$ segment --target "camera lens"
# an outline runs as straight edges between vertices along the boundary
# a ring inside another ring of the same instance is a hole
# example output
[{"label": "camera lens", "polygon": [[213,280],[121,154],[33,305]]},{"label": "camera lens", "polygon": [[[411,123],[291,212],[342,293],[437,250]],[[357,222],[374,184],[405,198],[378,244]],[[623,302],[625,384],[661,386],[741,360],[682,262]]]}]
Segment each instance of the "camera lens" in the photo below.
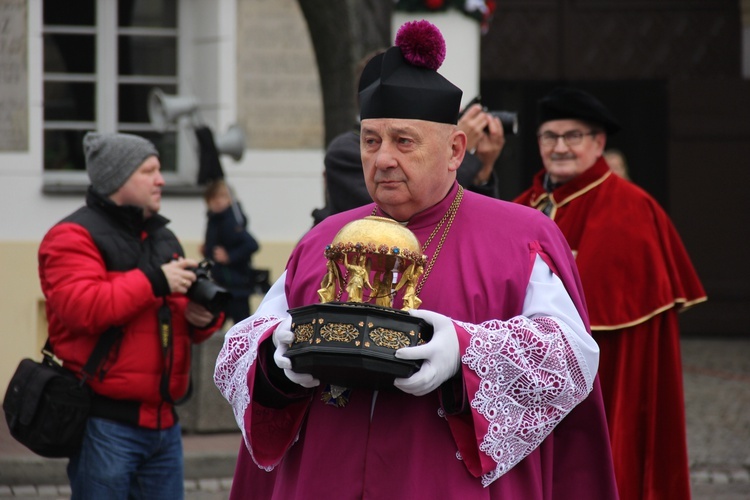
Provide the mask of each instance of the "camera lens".
[{"label": "camera lens", "polygon": [[506,111],[491,111],[490,114],[498,118],[502,124],[504,133],[506,136],[515,135],[518,133],[518,115],[516,112]]},{"label": "camera lens", "polygon": [[207,277],[198,275],[198,278],[187,291],[187,296],[193,301],[203,306],[211,312],[216,314],[225,309],[228,304],[231,297],[230,293],[222,287],[216,284]]},{"label": "camera lens", "polygon": [[210,269],[213,265],[209,260],[205,260],[200,263],[198,268],[190,269],[196,274],[196,281],[191,285],[186,294],[189,299],[203,306],[214,314],[216,314],[225,309],[231,298],[231,293],[223,287],[215,283],[210,275]]}]

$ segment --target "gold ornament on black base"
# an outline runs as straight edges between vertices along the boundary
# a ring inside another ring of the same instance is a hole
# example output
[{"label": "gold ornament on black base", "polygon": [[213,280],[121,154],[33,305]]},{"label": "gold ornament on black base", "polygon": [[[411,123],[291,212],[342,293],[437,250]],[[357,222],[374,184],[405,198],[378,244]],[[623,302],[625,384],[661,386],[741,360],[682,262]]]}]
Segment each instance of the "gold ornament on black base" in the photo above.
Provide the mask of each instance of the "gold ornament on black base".
[{"label": "gold ornament on black base", "polygon": [[[417,284],[424,271],[426,260],[416,236],[408,229],[392,219],[371,216],[348,223],[325,249],[327,268],[318,291],[320,303],[290,310],[295,338],[287,352],[295,371],[310,374],[330,385],[324,392],[332,395],[331,404],[342,407],[340,395],[345,388],[389,389],[394,379],[408,377],[419,369],[420,361],[396,359],[395,352],[400,348],[419,345],[431,339],[432,327],[423,320],[409,315],[406,310],[419,308],[421,301],[417,294]],[[347,301],[340,301],[345,292]],[[392,306],[400,302],[401,309]]]}]

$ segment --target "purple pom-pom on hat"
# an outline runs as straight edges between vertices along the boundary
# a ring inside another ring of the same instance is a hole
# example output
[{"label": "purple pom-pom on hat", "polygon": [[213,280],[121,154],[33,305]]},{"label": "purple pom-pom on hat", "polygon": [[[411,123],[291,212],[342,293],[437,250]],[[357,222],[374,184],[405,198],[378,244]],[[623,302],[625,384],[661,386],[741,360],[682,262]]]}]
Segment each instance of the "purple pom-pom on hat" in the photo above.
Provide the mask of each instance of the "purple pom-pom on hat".
[{"label": "purple pom-pom on hat", "polygon": [[432,70],[437,70],[443,64],[446,54],[446,46],[444,38],[438,28],[433,24],[425,20],[406,22],[398,31],[395,40],[395,45],[401,48],[404,59],[411,64],[416,66],[428,68]]},{"label": "purple pom-pom on hat", "polygon": [[362,72],[359,85],[360,120],[384,118],[412,119],[450,124],[456,124],[462,93],[461,89],[454,85],[437,71],[443,63],[446,55],[446,46],[444,38],[436,26],[425,20],[408,22],[401,26],[397,33],[394,46],[369,61]]}]

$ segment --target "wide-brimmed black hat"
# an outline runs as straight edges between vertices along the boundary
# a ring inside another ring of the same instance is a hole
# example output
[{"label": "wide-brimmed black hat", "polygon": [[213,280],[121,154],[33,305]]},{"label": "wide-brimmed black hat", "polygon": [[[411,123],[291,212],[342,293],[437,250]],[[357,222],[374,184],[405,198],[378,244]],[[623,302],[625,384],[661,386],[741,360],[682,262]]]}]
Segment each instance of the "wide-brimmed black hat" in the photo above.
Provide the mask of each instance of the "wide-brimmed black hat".
[{"label": "wide-brimmed black hat", "polygon": [[437,72],[445,57],[445,42],[438,28],[425,20],[405,23],[398,31],[394,46],[370,60],[362,72],[359,85],[360,119],[385,118],[416,119],[456,125],[462,96],[461,90]]},{"label": "wide-brimmed black hat", "polygon": [[575,119],[601,126],[609,136],[619,131],[621,127],[618,121],[608,109],[594,96],[577,88],[558,87],[538,101],[538,126],[550,120]]}]

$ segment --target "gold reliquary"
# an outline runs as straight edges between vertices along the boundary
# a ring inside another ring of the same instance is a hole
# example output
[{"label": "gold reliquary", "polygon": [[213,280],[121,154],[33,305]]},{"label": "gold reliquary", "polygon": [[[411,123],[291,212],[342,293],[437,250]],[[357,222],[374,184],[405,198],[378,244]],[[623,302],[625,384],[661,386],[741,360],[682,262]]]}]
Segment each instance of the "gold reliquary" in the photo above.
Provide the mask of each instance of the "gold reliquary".
[{"label": "gold reliquary", "polygon": [[385,389],[392,386],[394,378],[408,377],[420,368],[418,361],[396,359],[395,352],[401,348],[419,345],[429,340],[433,328],[423,320],[409,315],[407,310],[419,308],[421,301],[417,294],[417,285],[426,261],[416,236],[408,229],[392,219],[370,216],[350,222],[343,227],[325,249],[327,265],[318,293],[320,303],[291,309],[295,338],[287,353],[296,372],[310,373],[323,382],[351,388],[358,387]]}]

